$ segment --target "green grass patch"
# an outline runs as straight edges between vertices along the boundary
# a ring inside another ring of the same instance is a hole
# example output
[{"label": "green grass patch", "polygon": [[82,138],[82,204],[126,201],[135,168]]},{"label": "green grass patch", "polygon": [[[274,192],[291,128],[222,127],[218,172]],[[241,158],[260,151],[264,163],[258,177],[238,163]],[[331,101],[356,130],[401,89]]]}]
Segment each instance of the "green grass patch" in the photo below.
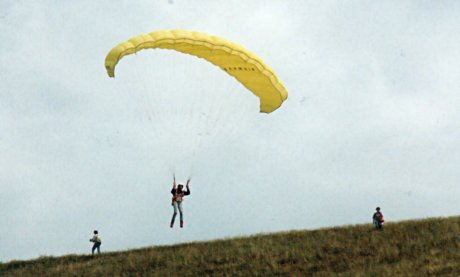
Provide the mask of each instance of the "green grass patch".
[{"label": "green grass patch", "polygon": [[426,219],[386,224],[383,231],[375,231],[371,225],[358,225],[315,230],[297,231],[256,235],[247,237],[146,248],[120,252],[104,253],[94,258],[88,255],[70,255],[59,257],[42,257],[28,261],[14,261],[0,264],[0,276],[226,276],[460,276],[460,217]]}]

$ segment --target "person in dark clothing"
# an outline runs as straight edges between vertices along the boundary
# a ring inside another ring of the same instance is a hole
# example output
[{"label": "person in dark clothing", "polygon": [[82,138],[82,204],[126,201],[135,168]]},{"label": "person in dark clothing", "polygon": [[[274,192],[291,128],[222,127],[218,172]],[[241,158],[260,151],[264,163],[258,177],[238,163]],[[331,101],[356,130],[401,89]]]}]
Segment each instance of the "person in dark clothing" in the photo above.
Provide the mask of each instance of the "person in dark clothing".
[{"label": "person in dark clothing", "polygon": [[377,206],[376,211],[373,215],[372,219],[375,226],[376,230],[382,230],[383,226],[384,218],[382,212],[380,211],[380,207],[378,207]]},{"label": "person in dark clothing", "polygon": [[190,181],[192,179],[189,178],[186,183],[186,188],[185,192],[183,189],[183,185],[179,183],[176,190],[176,184],[175,175],[173,178],[173,187],[171,191],[172,196],[173,194],[172,201],[172,205],[174,209],[174,211],[170,224],[170,228],[174,228],[173,227],[177,213],[177,210],[179,210],[180,216],[180,228],[183,228],[183,207],[182,202],[183,204],[183,199],[186,195],[190,195],[190,191],[189,187]]},{"label": "person in dark clothing", "polygon": [[94,252],[97,248],[97,253],[100,254],[101,239],[99,235],[97,230],[94,230],[93,234],[94,234],[92,238],[91,237],[90,242],[93,242],[92,253],[93,256],[94,254]]}]

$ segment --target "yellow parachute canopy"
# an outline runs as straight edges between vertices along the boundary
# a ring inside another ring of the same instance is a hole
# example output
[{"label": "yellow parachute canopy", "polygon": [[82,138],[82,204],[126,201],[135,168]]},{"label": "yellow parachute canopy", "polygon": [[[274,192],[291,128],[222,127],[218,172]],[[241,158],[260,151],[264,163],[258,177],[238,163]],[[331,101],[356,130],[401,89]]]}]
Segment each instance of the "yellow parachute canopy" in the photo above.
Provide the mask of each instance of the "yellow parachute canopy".
[{"label": "yellow parachute canopy", "polygon": [[168,31],[158,31],[140,35],[132,38],[125,42],[119,44],[112,49],[107,55],[105,61],[105,66],[110,77],[114,77],[115,66],[124,56],[135,53],[143,49],[154,48],[170,49],[202,58],[210,62],[219,67],[230,75],[234,77],[247,88],[260,98],[260,112],[269,113],[280,107],[283,101],[287,99],[288,93],[281,82],[274,73],[272,69],[262,61],[259,57],[237,44],[222,38],[201,33],[184,30],[170,30]]}]

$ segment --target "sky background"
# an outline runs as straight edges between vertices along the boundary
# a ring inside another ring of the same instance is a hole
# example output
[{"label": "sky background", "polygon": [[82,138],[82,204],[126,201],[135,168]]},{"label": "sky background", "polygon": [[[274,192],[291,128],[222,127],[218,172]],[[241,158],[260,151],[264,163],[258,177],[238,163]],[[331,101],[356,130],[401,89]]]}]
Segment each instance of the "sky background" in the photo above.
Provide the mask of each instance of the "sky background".
[{"label": "sky background", "polygon": [[[349,224],[370,223],[374,208],[380,205],[387,221],[457,215],[460,208],[460,4],[456,1],[250,1],[190,1],[178,0],[136,1],[0,1],[0,261],[90,252],[92,230],[98,229],[103,240],[102,251],[109,251],[299,229],[310,229]],[[270,114],[260,114],[258,99],[233,78],[204,60],[167,50],[148,50],[126,57],[118,64],[115,79],[108,78],[104,65],[105,56],[113,46],[136,35],[153,31],[182,28],[224,37],[242,45],[259,56],[273,69],[288,91],[289,96],[280,109]],[[172,213],[170,190],[173,172],[181,182],[191,175],[191,195],[184,200],[185,228],[168,228]]]}]

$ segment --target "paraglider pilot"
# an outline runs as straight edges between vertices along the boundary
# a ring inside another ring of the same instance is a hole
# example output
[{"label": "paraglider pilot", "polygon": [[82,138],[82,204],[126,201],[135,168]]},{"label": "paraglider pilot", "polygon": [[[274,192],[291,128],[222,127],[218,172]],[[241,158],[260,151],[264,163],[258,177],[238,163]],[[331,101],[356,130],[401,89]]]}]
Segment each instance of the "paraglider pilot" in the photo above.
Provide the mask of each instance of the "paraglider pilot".
[{"label": "paraglider pilot", "polygon": [[189,187],[190,181],[191,180],[189,177],[186,183],[186,189],[184,192],[183,187],[183,186],[180,182],[177,186],[177,190],[176,187],[176,183],[175,176],[173,176],[173,187],[171,191],[172,196],[173,194],[172,201],[172,205],[174,209],[174,211],[170,224],[170,228],[174,228],[173,227],[177,213],[177,210],[179,210],[180,216],[180,227],[183,228],[183,207],[182,205],[183,199],[186,195],[190,195],[190,191]]}]

